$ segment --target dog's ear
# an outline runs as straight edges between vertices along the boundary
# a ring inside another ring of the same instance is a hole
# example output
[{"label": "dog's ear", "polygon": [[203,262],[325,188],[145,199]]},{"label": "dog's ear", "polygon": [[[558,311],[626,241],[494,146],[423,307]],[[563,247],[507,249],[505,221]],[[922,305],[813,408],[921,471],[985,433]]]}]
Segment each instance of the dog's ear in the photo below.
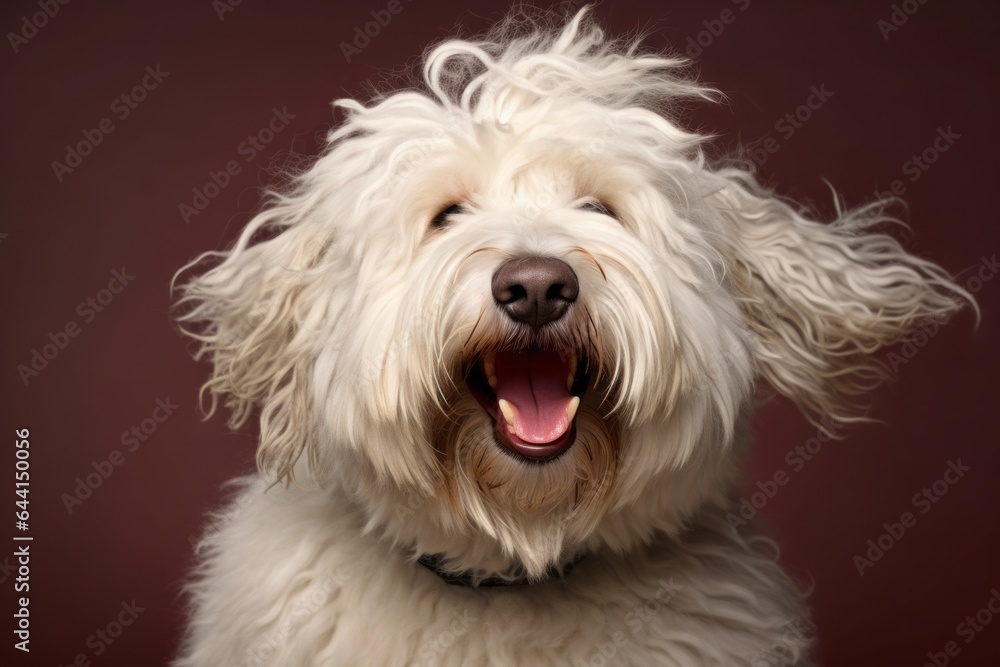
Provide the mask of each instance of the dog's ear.
[{"label": "dog's ear", "polygon": [[[208,358],[213,364],[212,374],[201,390],[202,405],[207,401],[206,417],[213,414],[221,402],[231,410],[230,427],[239,428],[259,407],[260,413],[260,442],[257,454],[258,468],[275,475],[277,480],[291,480],[293,468],[303,451],[314,464],[315,443],[310,376],[314,354],[314,326],[306,326],[305,319],[316,315],[310,291],[315,290],[317,267],[329,242],[320,226],[294,210],[294,203],[286,201],[259,214],[245,229],[232,250],[207,253],[180,271],[179,276],[190,270],[197,275],[184,284],[178,305],[182,330],[200,343],[196,358]],[[215,263],[208,271],[198,272],[206,263]],[[262,234],[269,239],[257,241]]]},{"label": "dog's ear", "polygon": [[758,372],[779,392],[793,399],[816,424],[822,418],[846,421],[861,419],[858,398],[889,376],[885,366],[871,354],[895,342],[929,319],[942,322],[967,303],[977,307],[970,294],[955,283],[941,267],[906,252],[895,239],[875,229],[879,224],[898,222],[884,214],[887,202],[878,202],[853,211],[842,212],[838,201],[838,219],[826,225],[811,220],[786,203],[761,190],[744,171],[725,178],[726,184],[708,198],[725,226],[720,236],[733,244],[722,253],[728,259],[728,279],[736,293],[748,323],[756,336]]}]

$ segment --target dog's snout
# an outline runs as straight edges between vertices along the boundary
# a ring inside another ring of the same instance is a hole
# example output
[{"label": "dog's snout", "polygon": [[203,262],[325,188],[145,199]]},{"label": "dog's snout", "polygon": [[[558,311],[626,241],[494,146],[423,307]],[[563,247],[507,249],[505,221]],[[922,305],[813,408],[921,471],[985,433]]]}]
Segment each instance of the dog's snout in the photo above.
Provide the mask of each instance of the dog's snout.
[{"label": "dog's snout", "polygon": [[543,325],[560,319],[579,295],[579,280],[572,268],[562,260],[552,257],[533,257],[514,258],[503,262],[492,277],[492,293],[498,305],[513,320],[524,323],[537,330]]}]

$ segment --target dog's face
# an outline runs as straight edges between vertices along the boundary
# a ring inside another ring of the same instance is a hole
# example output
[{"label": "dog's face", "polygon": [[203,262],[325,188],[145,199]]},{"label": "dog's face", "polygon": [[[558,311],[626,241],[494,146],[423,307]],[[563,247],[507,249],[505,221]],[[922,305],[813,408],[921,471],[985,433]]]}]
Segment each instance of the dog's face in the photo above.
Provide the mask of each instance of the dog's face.
[{"label": "dog's face", "polygon": [[[868,390],[879,370],[863,357],[900,337],[922,317],[948,315],[962,293],[938,267],[906,254],[895,241],[868,229],[881,219],[877,206],[845,214],[831,225],[818,225],[760,189],[747,171],[709,168],[699,147],[702,137],[679,130],[662,112],[703,90],[675,76],[677,61],[620,53],[603,44],[599,29],[582,27],[582,13],[560,34],[508,41],[504,47],[447,42],[429,54],[424,71],[430,94],[403,91],[367,107],[345,101],[351,117],[331,135],[329,151],[247,228],[236,248],[216,267],[188,284],[186,299],[195,305],[183,319],[208,323],[200,335],[216,366],[208,391],[229,401],[237,425],[259,404],[262,429],[259,465],[282,476],[292,473],[341,486],[360,503],[370,527],[416,553],[443,553],[452,569],[538,577],[586,548],[625,549],[659,530],[673,531],[704,502],[724,502],[756,378],[763,378],[815,417],[850,418],[849,397]],[[252,245],[251,237],[264,226],[279,233]]]},{"label": "dog's face", "polygon": [[[656,474],[678,467],[700,447],[715,476],[752,384],[749,335],[734,294],[719,284],[725,269],[706,232],[677,215],[670,199],[667,170],[641,157],[642,145],[628,134],[641,131],[592,102],[567,103],[564,109],[513,117],[503,125],[490,118],[454,118],[428,99],[422,106],[425,136],[401,123],[385,124],[394,150],[405,156],[434,138],[434,149],[387,179],[385,196],[370,201],[348,248],[363,258],[349,289],[340,276],[327,282],[326,293],[347,292],[356,308],[329,336],[331,344],[319,350],[319,366],[332,369],[316,397],[328,433],[339,433],[402,489],[414,477],[433,492],[427,510],[480,531],[509,530],[507,547],[523,561],[541,544],[552,545],[530,565],[541,569],[568,544],[578,546],[610,511],[629,505],[660,479]],[[673,500],[671,511],[699,502],[713,485]],[[408,517],[413,539],[427,540],[428,529]],[[591,143],[602,131],[609,137],[599,150]],[[389,506],[406,505],[409,488]],[[385,495],[384,481],[368,483]],[[336,453],[328,466],[343,465]]]}]

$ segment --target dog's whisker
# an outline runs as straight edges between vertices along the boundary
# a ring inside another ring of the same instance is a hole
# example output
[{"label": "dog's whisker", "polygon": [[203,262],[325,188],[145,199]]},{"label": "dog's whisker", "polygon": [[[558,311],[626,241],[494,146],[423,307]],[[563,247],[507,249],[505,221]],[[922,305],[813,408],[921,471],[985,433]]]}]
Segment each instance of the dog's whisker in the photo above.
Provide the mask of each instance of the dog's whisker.
[{"label": "dog's whisker", "polygon": [[599,260],[589,251],[585,248],[579,246],[576,246],[569,248],[568,252],[577,252],[584,255],[596,266],[605,282],[607,282],[607,275]]}]

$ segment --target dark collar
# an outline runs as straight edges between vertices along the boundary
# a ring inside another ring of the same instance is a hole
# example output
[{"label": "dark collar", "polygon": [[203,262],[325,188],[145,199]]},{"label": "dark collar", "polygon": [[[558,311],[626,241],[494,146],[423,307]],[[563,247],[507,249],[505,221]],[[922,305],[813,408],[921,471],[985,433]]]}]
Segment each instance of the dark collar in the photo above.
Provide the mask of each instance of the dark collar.
[{"label": "dark collar", "polygon": [[[441,568],[446,559],[443,554],[424,554],[417,559],[419,563],[433,572],[447,584],[466,587],[500,587],[530,585],[531,583],[526,576],[510,579],[498,577],[488,577],[475,583],[474,572],[470,570],[459,573],[446,572]],[[582,559],[584,555],[580,555],[561,567],[552,566],[547,572],[544,581],[556,579],[562,579],[569,575],[575,567]]]}]

